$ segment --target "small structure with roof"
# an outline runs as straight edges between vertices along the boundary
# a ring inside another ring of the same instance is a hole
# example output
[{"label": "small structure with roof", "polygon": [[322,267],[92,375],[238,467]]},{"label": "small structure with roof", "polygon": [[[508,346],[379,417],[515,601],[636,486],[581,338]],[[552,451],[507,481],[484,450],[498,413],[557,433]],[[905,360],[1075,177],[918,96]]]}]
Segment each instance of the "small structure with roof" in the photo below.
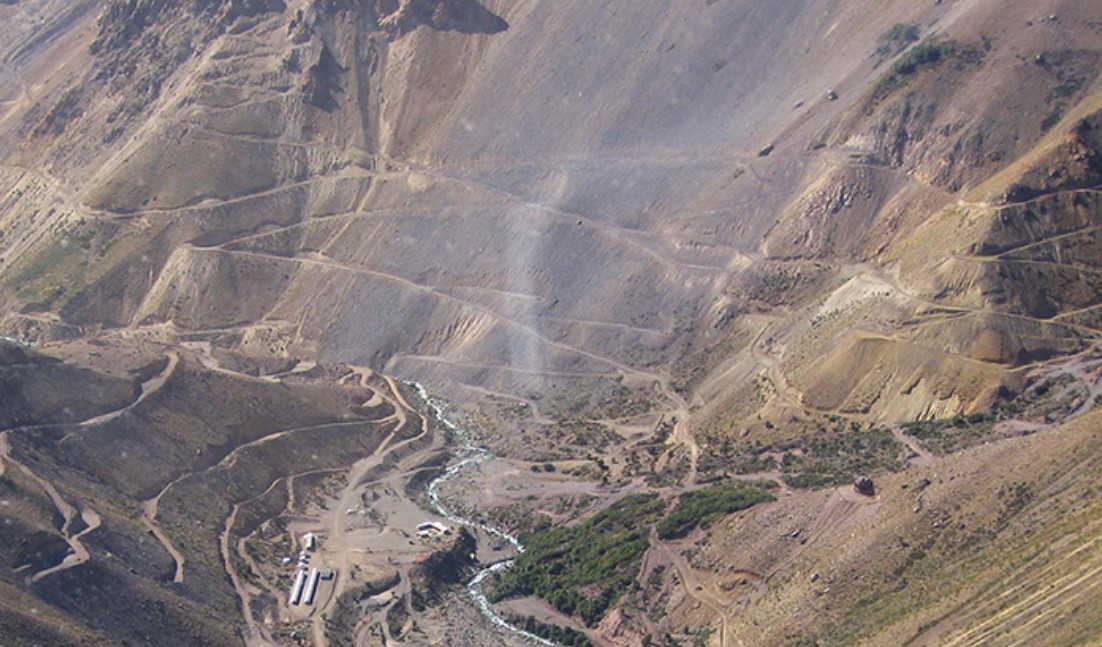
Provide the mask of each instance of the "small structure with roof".
[{"label": "small structure with roof", "polygon": [[421,538],[435,538],[446,535],[450,535],[451,531],[449,527],[439,522],[431,521],[427,521],[417,525],[417,535]]},{"label": "small structure with roof", "polygon": [[320,576],[320,572],[318,568],[313,568],[307,581],[303,596],[303,603],[306,605],[312,605],[314,602],[316,597]]},{"label": "small structure with roof", "polygon": [[290,605],[297,605],[301,602],[307,578],[307,573],[305,569],[299,569],[296,574],[296,576],[289,598]]}]

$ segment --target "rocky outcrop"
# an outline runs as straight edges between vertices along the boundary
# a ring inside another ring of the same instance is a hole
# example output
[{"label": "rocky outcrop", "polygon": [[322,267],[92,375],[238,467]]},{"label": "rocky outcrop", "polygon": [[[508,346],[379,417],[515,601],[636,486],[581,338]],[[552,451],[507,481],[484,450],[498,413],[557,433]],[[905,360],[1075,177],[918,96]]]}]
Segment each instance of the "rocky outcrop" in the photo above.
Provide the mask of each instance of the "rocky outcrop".
[{"label": "rocky outcrop", "polygon": [[999,203],[1008,204],[1024,202],[1052,193],[1099,187],[1102,183],[1102,111],[1079,121],[1042,160],[1018,182],[1011,185],[995,200]]},{"label": "rocky outcrop", "polygon": [[476,0],[376,0],[376,7],[379,17],[379,27],[392,38],[398,37],[412,31],[422,25],[438,30],[455,31],[466,33],[498,33],[508,28],[507,22],[487,9]]},{"label": "rocky outcrop", "polygon": [[302,87],[304,102],[325,111],[333,111],[338,107],[337,96],[343,92],[341,77],[345,70],[340,64],[327,46],[321,45],[312,63],[306,68]]},{"label": "rocky outcrop", "polygon": [[179,66],[190,58],[214,37],[230,29],[238,19],[255,16],[266,12],[283,11],[286,7],[282,0],[191,0],[187,3],[168,0],[111,0],[96,21],[98,32],[89,49],[95,60],[89,81],[74,88],[50,109],[45,118],[34,126],[35,136],[58,135],[66,129],[67,124],[83,115],[101,86],[106,86],[111,94],[120,98],[104,129],[103,142],[109,145],[124,133],[123,123],[138,114],[160,96],[164,84]]},{"label": "rocky outcrop", "polygon": [[170,22],[168,18],[176,17],[181,13],[189,13],[202,20],[208,34],[221,32],[239,18],[254,16],[261,13],[286,10],[283,0],[193,0],[187,3],[177,2],[173,0],[114,0],[105,9],[99,20],[99,33],[91,46],[94,53],[117,51],[130,46],[154,28]]},{"label": "rocky outcrop", "polygon": [[476,540],[466,528],[459,528],[445,548],[431,553],[426,556],[410,570],[413,608],[424,609],[437,603],[446,589],[462,582],[473,573],[476,566],[475,552],[477,548]]}]

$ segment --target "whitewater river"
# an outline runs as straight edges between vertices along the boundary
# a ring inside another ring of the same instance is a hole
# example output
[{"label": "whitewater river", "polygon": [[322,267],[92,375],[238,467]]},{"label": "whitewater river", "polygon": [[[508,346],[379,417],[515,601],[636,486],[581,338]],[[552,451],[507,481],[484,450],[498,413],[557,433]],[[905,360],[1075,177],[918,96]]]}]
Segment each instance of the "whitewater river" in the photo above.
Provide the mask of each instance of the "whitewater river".
[{"label": "whitewater river", "polygon": [[[410,383],[432,410],[435,417],[453,434],[459,445],[456,455],[459,460],[451,465],[427,486],[427,496],[431,506],[440,516],[455,524],[481,530],[490,535],[499,537],[512,544],[518,554],[524,553],[524,546],[517,537],[498,528],[463,517],[447,507],[442,501],[439,494],[441,486],[449,480],[467,469],[493,459],[494,455],[490,451],[475,444],[465,429],[448,419],[444,412],[443,403],[431,397],[420,383]],[[511,568],[515,560],[506,560],[481,569],[467,584],[466,589],[481,613],[492,623],[510,633],[549,647],[559,647],[558,643],[550,641],[512,625],[496,612],[482,590],[482,584],[491,575]]]}]

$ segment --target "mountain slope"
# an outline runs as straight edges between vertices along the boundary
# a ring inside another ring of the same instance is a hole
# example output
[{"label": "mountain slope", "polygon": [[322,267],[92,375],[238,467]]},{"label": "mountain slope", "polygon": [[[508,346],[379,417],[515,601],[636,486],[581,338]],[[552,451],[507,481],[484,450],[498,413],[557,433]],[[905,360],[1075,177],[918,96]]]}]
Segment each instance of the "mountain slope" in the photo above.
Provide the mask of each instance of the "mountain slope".
[{"label": "mountain slope", "polygon": [[[116,472],[116,461],[63,448],[58,437],[13,433],[26,424],[66,425],[117,410],[165,367],[147,356],[142,373],[85,374],[82,362],[63,363],[68,386],[86,378],[102,390],[66,417],[51,412],[73,398],[48,399],[42,376],[12,373],[11,456],[35,449],[51,479],[141,504],[195,465],[191,451],[211,443],[229,453],[277,431],[272,421],[294,419],[302,428],[334,421],[342,395],[300,421],[281,396],[213,369],[203,350],[263,366],[301,361],[360,366],[418,380],[470,411],[494,449],[535,466],[554,460],[615,486],[642,483],[667,497],[712,480],[759,477],[784,481],[784,498],[755,510],[804,515],[826,488],[870,469],[887,480],[884,506],[855,507],[841,499],[842,521],[824,519],[806,569],[888,550],[893,534],[912,533],[902,486],[917,479],[908,441],[934,450],[925,460],[987,483],[1007,456],[1042,450],[1040,440],[1014,438],[1043,423],[1055,463],[1088,479],[1092,442],[1067,410],[1036,394],[1041,378],[1062,363],[1088,361],[1098,341],[1102,289],[1095,238],[1102,220],[1102,10],[1087,0],[1040,4],[1018,0],[754,2],[750,0],[585,2],[581,0],[87,0],[2,3],[0,129],[0,333],[71,361],[71,343],[159,344],[176,367],[152,436],[129,450],[159,466],[159,474]],[[980,524],[993,534],[977,547],[940,545],[938,562],[908,583],[978,573],[960,592],[978,611],[889,590],[879,603],[847,588],[840,606],[798,616],[773,636],[783,610],[814,602],[802,571],[775,583],[755,564],[768,596],[693,597],[684,552],[759,550],[764,561],[804,559],[728,529],[648,552],[666,568],[667,608],[629,598],[625,627],[590,632],[614,645],[680,628],[726,627],[712,642],[819,639],[822,643],[977,640],[1006,620],[1009,639],[1060,642],[1064,627],[1022,623],[979,591],[1009,585],[991,572],[992,556],[1019,549],[1015,526],[1057,535],[1062,522],[1029,509]],[[177,588],[192,603],[208,588],[219,596],[208,640],[231,643],[238,599],[208,535],[205,550],[189,556],[216,575]],[[213,411],[232,411],[241,393],[255,397],[259,428],[199,442],[190,403],[214,399]],[[991,416],[991,426],[955,427],[937,437],[892,436],[897,424]],[[57,550],[69,545],[42,511],[24,528]],[[57,631],[104,630],[87,612],[57,604],[67,615]],[[1059,498],[1056,475],[1028,477],[1039,508]],[[138,434],[124,416],[103,422],[104,443]],[[334,465],[350,466],[376,445],[334,446]],[[977,502],[991,492],[953,482],[943,496]],[[851,567],[862,577],[900,581],[874,564]],[[843,541],[855,518],[868,525],[867,541]],[[279,457],[264,454],[247,468],[286,470]],[[185,491],[200,501],[232,481]],[[843,627],[870,606],[869,621]]]}]

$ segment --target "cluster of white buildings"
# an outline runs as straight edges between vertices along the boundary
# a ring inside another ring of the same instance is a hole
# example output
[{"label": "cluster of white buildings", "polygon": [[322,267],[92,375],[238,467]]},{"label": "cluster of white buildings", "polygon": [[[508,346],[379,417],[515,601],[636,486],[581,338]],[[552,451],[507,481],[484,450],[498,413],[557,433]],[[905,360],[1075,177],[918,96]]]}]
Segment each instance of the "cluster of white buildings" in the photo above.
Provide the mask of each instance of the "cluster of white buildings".
[{"label": "cluster of white buildings", "polygon": [[[315,600],[319,583],[323,577],[323,573],[317,567],[309,568],[310,553],[317,551],[318,539],[313,533],[306,533],[302,538],[303,549],[300,553],[294,581],[289,598],[290,606],[305,605],[312,605]],[[329,577],[323,579],[328,579],[332,577],[331,571],[326,570]]]},{"label": "cluster of white buildings", "polygon": [[[332,579],[335,575],[331,569],[326,568],[310,567],[311,554],[318,550],[319,543],[318,536],[311,532],[307,532],[301,538],[301,550],[298,555],[298,559],[293,583],[289,596],[289,606],[313,605],[316,599],[320,581]],[[418,537],[425,539],[438,538],[452,533],[451,528],[442,523],[434,521],[426,521],[416,526]],[[294,560],[290,557],[285,557],[283,563],[289,565]]]}]

